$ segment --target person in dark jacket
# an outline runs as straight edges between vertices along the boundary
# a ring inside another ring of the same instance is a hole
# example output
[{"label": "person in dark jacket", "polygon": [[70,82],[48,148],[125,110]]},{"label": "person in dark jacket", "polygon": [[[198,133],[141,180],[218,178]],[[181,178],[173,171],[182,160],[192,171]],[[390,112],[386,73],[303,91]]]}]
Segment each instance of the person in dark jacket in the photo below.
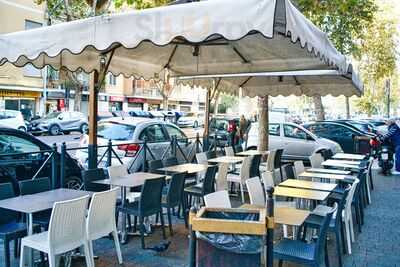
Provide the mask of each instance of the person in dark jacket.
[{"label": "person in dark jacket", "polygon": [[398,124],[393,120],[391,120],[387,122],[388,126],[388,133],[383,136],[382,136],[381,140],[384,142],[386,141],[390,141],[394,148],[395,154],[395,166],[396,172],[400,172],[400,128]]}]

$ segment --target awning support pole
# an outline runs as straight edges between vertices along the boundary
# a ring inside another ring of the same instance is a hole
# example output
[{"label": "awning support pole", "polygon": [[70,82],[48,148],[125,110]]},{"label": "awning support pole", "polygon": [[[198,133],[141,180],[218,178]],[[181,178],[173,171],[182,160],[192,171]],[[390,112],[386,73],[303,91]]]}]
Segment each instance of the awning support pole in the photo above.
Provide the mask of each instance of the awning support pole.
[{"label": "awning support pole", "polygon": [[268,150],[269,138],[269,117],[268,108],[269,110],[268,103],[269,99],[268,95],[267,95],[263,97],[259,97],[258,101],[259,117],[259,141],[258,150],[262,151],[266,151]]},{"label": "awning support pole", "polygon": [[93,83],[90,87],[89,92],[89,132],[88,155],[88,168],[91,169],[97,168],[97,128],[98,106],[98,94],[102,86],[110,64],[115,51],[116,47],[111,50],[108,59],[106,58],[107,54],[103,55],[100,60],[100,71],[95,70],[93,77]]}]

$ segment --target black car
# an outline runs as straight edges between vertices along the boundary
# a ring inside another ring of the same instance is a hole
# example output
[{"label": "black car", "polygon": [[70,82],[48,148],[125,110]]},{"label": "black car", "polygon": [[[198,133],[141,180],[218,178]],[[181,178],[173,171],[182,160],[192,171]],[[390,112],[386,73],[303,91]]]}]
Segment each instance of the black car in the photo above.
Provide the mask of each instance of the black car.
[{"label": "black car", "polygon": [[[31,179],[34,177],[47,177],[51,178],[51,173],[52,171],[50,153],[51,147],[30,134],[18,130],[7,128],[0,128],[0,183],[12,182],[17,193],[18,191],[18,181],[23,180]],[[82,183],[81,176],[81,168],[76,160],[70,157],[67,152],[65,160],[65,176],[64,187],[79,189]],[[60,154],[57,152],[57,177],[59,177],[60,169]]]},{"label": "black car", "polygon": [[369,142],[371,138],[375,137],[375,135],[360,130],[353,126],[348,125],[342,122],[326,121],[321,121],[317,122],[305,124],[303,126],[310,131],[316,135],[320,137],[329,139],[338,143],[342,148],[345,153],[356,153],[365,154],[370,152]]},{"label": "black car", "polygon": [[343,123],[349,126],[357,128],[357,129],[366,133],[376,133],[377,131],[374,125],[370,123],[365,121],[355,120],[339,120],[335,121],[332,122],[336,122]]},{"label": "black car", "polygon": [[220,147],[224,147],[230,145],[236,145],[237,139],[236,133],[238,130],[239,122],[239,118],[235,117],[215,117],[210,120],[209,132],[209,136],[211,140],[217,139],[217,145]]}]

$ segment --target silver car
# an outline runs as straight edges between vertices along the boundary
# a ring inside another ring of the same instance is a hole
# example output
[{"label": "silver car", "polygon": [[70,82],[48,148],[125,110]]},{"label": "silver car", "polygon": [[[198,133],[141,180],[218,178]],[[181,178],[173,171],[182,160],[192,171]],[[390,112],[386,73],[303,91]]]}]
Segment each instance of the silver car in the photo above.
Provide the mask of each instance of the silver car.
[{"label": "silver car", "polygon": [[[325,149],[330,149],[335,154],[343,151],[339,144],[330,140],[324,138],[320,138],[315,135],[301,126],[293,123],[286,122],[282,123],[269,123],[269,147],[271,150],[278,149],[284,149],[283,156],[284,159],[293,160],[307,160],[313,153],[321,151]],[[258,145],[258,123],[252,123],[248,136],[247,145],[247,149],[256,149]],[[245,142],[244,146],[246,146]]]},{"label": "silver car", "polygon": [[[182,152],[178,149],[177,150],[177,157],[179,161],[184,161],[183,151],[188,159],[192,159],[194,156],[193,143],[189,141],[184,132],[175,125],[171,123],[160,120],[154,119],[135,117],[128,117],[122,118],[117,117],[106,119],[99,122],[98,127],[98,145],[107,145],[109,139],[112,141],[114,150],[123,163],[127,165],[131,171],[137,171],[143,169],[143,160],[144,154],[142,149],[145,138],[149,141],[147,144],[150,151],[146,151],[146,160],[167,158],[172,156],[171,145],[172,136],[176,136]],[[87,167],[88,159],[87,149],[77,150],[76,157],[83,166]],[[100,158],[105,152],[107,148],[98,148],[98,160],[102,159],[98,166],[105,167],[107,161],[106,157]],[[117,157],[113,154],[112,161],[112,165],[118,165],[120,163]],[[80,144],[82,148],[87,146],[87,138],[83,138]],[[188,154],[192,151],[192,155]]]},{"label": "silver car", "polygon": [[57,135],[61,133],[68,133],[71,131],[79,131],[83,133],[87,132],[88,127],[88,123],[87,118],[83,113],[77,112],[52,112],[42,118],[35,120],[31,121],[31,133],[48,133],[51,135]]}]

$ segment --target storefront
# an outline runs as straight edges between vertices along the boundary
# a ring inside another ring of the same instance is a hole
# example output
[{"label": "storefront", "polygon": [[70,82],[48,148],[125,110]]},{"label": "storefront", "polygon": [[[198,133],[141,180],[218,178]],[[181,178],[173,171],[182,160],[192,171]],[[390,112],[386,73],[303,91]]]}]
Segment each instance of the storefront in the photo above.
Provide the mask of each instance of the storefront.
[{"label": "storefront", "polygon": [[148,106],[148,110],[146,111],[151,111],[160,110],[161,106],[161,102],[162,102],[161,100],[151,99],[146,99],[146,102]]},{"label": "storefront", "polygon": [[114,111],[122,111],[123,109],[123,104],[125,100],[125,97],[123,96],[110,96],[109,99],[109,109],[111,112]]},{"label": "storefront", "polygon": [[39,100],[41,96],[41,92],[33,91],[12,90],[0,89],[0,109],[5,109],[21,111],[23,114],[25,119],[29,119],[36,114],[37,109],[38,111]]},{"label": "storefront", "polygon": [[146,99],[142,98],[130,97],[127,98],[128,104],[128,110],[144,110],[144,103],[146,103]]},{"label": "storefront", "polygon": [[180,106],[180,111],[185,112],[191,112],[192,110],[192,105],[193,103],[189,101],[181,101],[179,102]]},{"label": "storefront", "polygon": [[64,91],[48,91],[47,93],[46,102],[46,106],[45,110],[46,114],[47,114],[54,111],[65,111],[67,107],[67,104],[65,100],[65,95]]}]

